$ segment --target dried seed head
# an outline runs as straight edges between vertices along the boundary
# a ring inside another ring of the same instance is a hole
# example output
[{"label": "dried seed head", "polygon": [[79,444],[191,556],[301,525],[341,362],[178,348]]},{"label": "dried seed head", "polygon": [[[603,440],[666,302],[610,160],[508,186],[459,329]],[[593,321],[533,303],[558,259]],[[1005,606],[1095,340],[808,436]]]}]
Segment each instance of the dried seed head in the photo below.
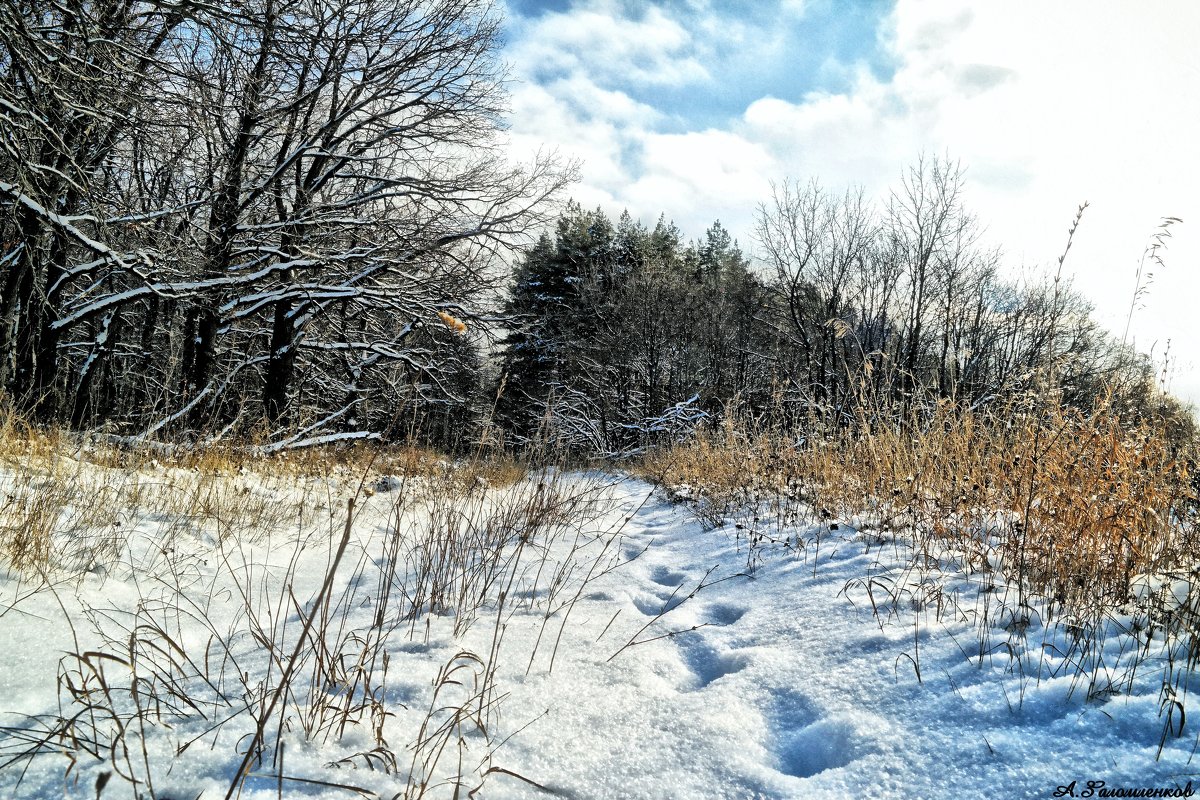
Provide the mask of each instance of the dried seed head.
[{"label": "dried seed head", "polygon": [[451,315],[444,311],[438,311],[437,314],[440,320],[450,329],[455,333],[459,335],[465,334],[467,330],[466,324],[459,319]]}]

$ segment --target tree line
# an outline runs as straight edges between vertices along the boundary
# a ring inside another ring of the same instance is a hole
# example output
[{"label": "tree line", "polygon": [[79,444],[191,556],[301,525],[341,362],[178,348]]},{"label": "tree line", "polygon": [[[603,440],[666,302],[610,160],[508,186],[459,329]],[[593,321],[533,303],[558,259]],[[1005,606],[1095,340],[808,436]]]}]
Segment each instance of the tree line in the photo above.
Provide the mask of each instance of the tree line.
[{"label": "tree line", "polygon": [[1131,397],[1150,397],[1150,366],[1100,332],[1081,297],[1060,280],[1014,282],[999,270],[999,253],[981,244],[980,225],[962,203],[963,170],[939,159],[918,161],[884,202],[811,184],[782,183],[758,210],[753,261],[718,223],[691,243],[664,217],[654,227],[557,202],[576,170],[549,154],[522,165],[508,162],[504,148],[505,74],[498,57],[501,15],[489,0],[241,0],[217,5],[186,0],[18,0],[0,5],[0,386],[6,403],[39,422],[189,440],[250,435],[275,448],[352,438],[415,437],[446,447],[492,435],[509,448],[549,439],[577,453],[621,453],[662,440],[733,407],[791,425],[815,418],[838,425],[862,415],[867,398],[899,409],[942,397],[976,404],[1027,386],[1048,368],[1070,402],[1085,405],[1114,380]]},{"label": "tree line", "polygon": [[937,158],[917,160],[883,202],[871,202],[860,189],[834,193],[815,183],[781,183],[758,209],[754,234],[760,261],[754,265],[718,222],[700,240],[685,244],[678,229],[661,218],[652,230],[623,215],[615,225],[602,213],[573,205],[517,264],[506,313],[519,324],[502,342],[496,420],[512,440],[550,439],[574,451],[625,453],[674,435],[701,418],[718,418],[732,410],[746,418],[791,428],[859,425],[874,418],[910,419],[939,402],[998,406],[1023,394],[1052,391],[1062,403],[1087,411],[1103,399],[1129,419],[1155,415],[1184,437],[1192,430],[1190,415],[1159,388],[1151,361],[1108,335],[1091,317],[1089,303],[1058,272],[1016,279],[1002,270],[1000,250],[983,244],[982,226],[963,204],[964,168]]}]

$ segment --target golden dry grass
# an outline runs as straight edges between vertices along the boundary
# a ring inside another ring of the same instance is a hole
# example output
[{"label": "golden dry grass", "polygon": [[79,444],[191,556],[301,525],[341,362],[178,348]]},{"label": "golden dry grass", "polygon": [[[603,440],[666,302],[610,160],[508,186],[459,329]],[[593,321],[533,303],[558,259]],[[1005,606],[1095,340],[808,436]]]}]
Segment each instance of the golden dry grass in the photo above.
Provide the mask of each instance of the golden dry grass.
[{"label": "golden dry grass", "polygon": [[777,431],[753,432],[729,423],[686,444],[648,454],[640,471],[669,485],[688,484],[702,496],[702,505],[714,520],[747,499],[787,495],[842,519],[863,514],[881,528],[911,528],[918,544],[950,540],[981,569],[988,568],[979,544],[998,518],[1008,521],[997,533],[1006,565],[1029,586],[1075,608],[1127,600],[1133,575],[1192,568],[1200,550],[1200,536],[1191,515],[1197,500],[1191,472],[1196,459],[1195,445],[1173,441],[1163,426],[1149,420],[1127,426],[1106,402],[1089,413],[1067,407],[1051,393],[1018,399],[985,413],[943,401],[921,416],[887,424],[861,419],[856,427],[818,430],[800,442]]},{"label": "golden dry grass", "polygon": [[140,447],[30,424],[17,415],[0,408],[0,567],[26,574],[48,569],[84,569],[118,555],[128,524],[140,518],[157,518],[167,527],[251,537],[285,526],[311,524],[361,487],[370,495],[381,478],[436,477],[441,491],[466,491],[478,485],[507,486],[524,476],[525,465],[499,455],[454,461],[428,449],[409,445],[348,444],[266,454],[249,443],[228,442],[202,447],[175,447],[154,443]]}]

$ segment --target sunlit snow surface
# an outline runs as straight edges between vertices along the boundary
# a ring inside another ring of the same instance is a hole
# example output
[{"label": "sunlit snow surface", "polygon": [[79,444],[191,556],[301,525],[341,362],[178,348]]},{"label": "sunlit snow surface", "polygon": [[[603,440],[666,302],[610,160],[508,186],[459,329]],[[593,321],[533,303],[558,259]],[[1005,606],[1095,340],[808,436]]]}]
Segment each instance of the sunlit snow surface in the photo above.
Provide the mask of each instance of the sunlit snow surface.
[{"label": "sunlit snow surface", "polygon": [[[1067,668],[1061,649],[1067,637],[1032,624],[1022,637],[997,629],[980,633],[967,612],[936,615],[935,607],[905,608],[876,620],[863,578],[896,572],[907,557],[896,542],[872,543],[847,526],[800,529],[811,543],[802,550],[770,552],[749,572],[743,534],[732,525],[710,530],[640,481],[591,475],[567,480],[608,480],[606,529],[613,538],[604,555],[615,568],[587,584],[555,646],[560,614],[548,622],[535,602],[506,615],[496,683],[504,701],[490,731],[493,768],[478,798],[775,798],[1054,797],[1058,787],[1103,780],[1108,787],[1169,788],[1200,781],[1194,701],[1180,697],[1189,712],[1182,737],[1168,736],[1159,759],[1163,669],[1151,658],[1124,679],[1133,692],[1087,699],[1088,682]],[[218,617],[236,606],[236,590],[212,583],[222,558],[266,597],[280,592],[279,575],[298,552],[295,591],[315,595],[337,531],[322,530],[276,539],[222,549],[202,533],[177,543],[174,560],[135,545],[129,563],[47,591],[9,575],[0,579],[0,707],[6,727],[25,728],[24,714],[59,713],[55,676],[63,652],[94,646],[84,607],[128,611],[158,595],[169,562],[185,573],[198,607]],[[485,652],[496,627],[486,608],[464,636],[455,639],[452,620],[436,616],[398,632],[389,644],[387,736],[403,771],[412,755],[404,752],[429,706],[436,671],[464,649]],[[177,755],[180,743],[202,735],[206,725],[198,719],[153,729],[147,738],[149,757],[163,766],[153,772],[159,798],[224,798],[240,759],[239,739],[253,728],[244,714]],[[340,741],[307,742],[294,731],[286,735],[285,773],[354,786],[387,799],[404,790],[403,778],[364,767],[331,769],[325,765],[373,745],[366,731],[350,729]],[[106,766],[83,757],[71,771],[66,755],[49,755],[0,770],[0,797],[94,797],[95,776]],[[368,499],[355,530],[355,544],[369,554],[388,526],[390,493]],[[945,574],[942,590],[961,609],[979,608],[979,582]],[[365,795],[342,789],[288,782],[283,796],[338,799]],[[279,791],[267,768],[246,780],[240,797],[266,800]],[[251,671],[269,668],[250,640],[239,663]],[[140,520],[136,529],[154,541],[156,521]],[[131,797],[130,788],[114,784],[102,797]],[[471,753],[478,761],[489,751],[480,740]],[[1101,663],[1122,663],[1115,648]],[[63,612],[73,617],[77,646]],[[452,796],[445,785],[429,796]],[[185,645],[203,651],[202,637]],[[1024,669],[1009,655],[1019,650]]]}]

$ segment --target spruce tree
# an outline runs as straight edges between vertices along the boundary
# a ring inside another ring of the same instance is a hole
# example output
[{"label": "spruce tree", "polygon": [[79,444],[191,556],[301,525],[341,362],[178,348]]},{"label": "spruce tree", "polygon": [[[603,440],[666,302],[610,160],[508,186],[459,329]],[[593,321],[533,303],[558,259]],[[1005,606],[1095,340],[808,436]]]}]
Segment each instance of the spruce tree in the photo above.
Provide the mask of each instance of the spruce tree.
[{"label": "spruce tree", "polygon": [[497,404],[497,421],[520,443],[534,437],[548,414],[572,414],[572,398],[595,396],[593,383],[604,373],[594,346],[602,325],[599,318],[607,314],[604,287],[611,284],[610,268],[613,231],[611,223],[600,210],[584,212],[578,204],[572,202],[558,223],[554,238],[544,234],[519,262],[514,270],[514,284],[504,310],[512,328],[502,342],[501,386]]}]

